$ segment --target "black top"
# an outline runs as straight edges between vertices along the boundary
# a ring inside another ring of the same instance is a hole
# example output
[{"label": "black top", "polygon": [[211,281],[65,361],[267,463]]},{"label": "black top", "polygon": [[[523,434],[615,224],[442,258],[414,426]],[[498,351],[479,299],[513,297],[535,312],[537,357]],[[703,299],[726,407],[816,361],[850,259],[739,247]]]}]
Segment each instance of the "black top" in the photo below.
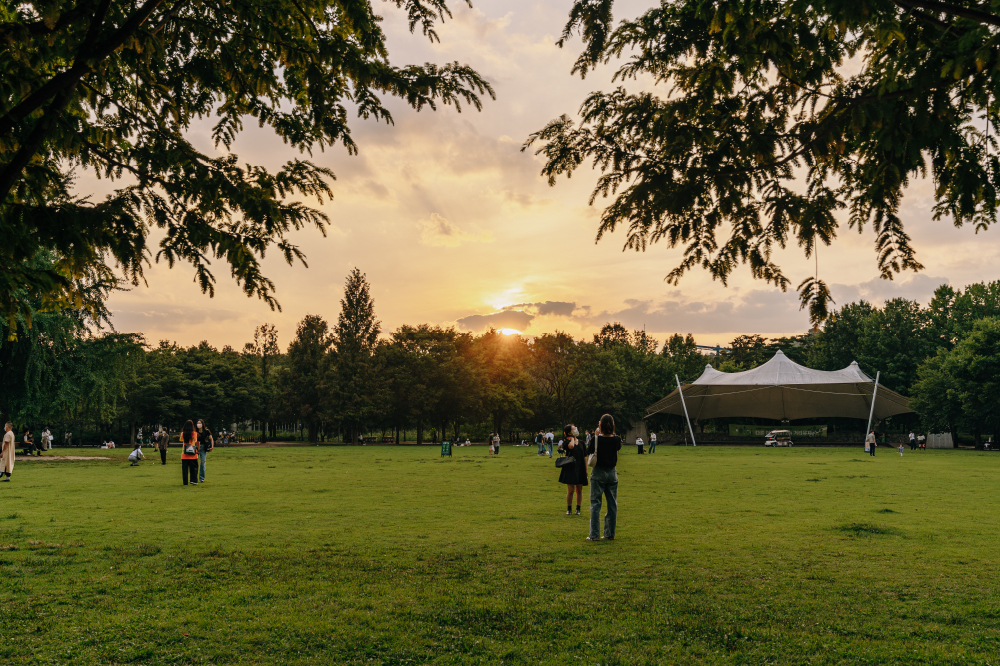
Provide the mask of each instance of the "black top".
[{"label": "black top", "polygon": [[612,436],[599,435],[593,438],[587,449],[588,455],[594,453],[595,447],[595,442],[599,441],[597,448],[597,467],[611,468],[615,468],[617,463],[617,452],[622,448],[622,441],[620,437],[616,435]]},{"label": "black top", "polygon": [[572,449],[568,448],[568,440],[565,444],[566,451],[566,455],[573,458],[576,463],[563,466],[560,472],[559,482],[564,484],[573,485],[588,485],[588,475],[585,457],[585,447],[579,440]]}]

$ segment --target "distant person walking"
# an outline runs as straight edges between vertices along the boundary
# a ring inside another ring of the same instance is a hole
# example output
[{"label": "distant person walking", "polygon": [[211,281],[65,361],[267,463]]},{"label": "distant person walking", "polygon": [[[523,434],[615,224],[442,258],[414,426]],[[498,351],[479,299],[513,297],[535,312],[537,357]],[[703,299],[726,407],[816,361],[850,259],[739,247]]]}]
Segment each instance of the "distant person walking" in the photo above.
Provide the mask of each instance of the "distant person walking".
[{"label": "distant person walking", "polygon": [[3,463],[3,468],[0,476],[6,475],[2,480],[4,482],[10,482],[15,460],[15,445],[16,447],[15,435],[13,431],[13,426],[11,422],[5,423],[5,433],[3,437],[2,448],[0,451],[0,459]]},{"label": "distant person walking", "polygon": [[494,455],[498,455],[500,451],[501,441],[500,437],[498,433],[494,433],[492,438],[493,450]]},{"label": "distant person walking", "polygon": [[900,445],[898,447],[898,451],[900,456],[902,457],[904,452],[904,446],[901,442]]},{"label": "distant person walking", "polygon": [[648,453],[652,455],[655,451],[657,442],[657,437],[655,432],[650,433],[649,449]]},{"label": "distant person walking", "polygon": [[207,453],[214,449],[214,438],[211,430],[207,428],[203,419],[199,419],[196,424],[199,442],[199,482],[205,482],[206,461]]},{"label": "distant person walking", "polygon": [[546,452],[545,441],[543,433],[540,429],[535,436],[534,440],[536,444],[537,448],[537,455],[540,456],[545,455]]},{"label": "distant person walking", "polygon": [[566,515],[572,515],[572,498],[575,490],[576,498],[576,515],[581,515],[582,488],[588,484],[585,445],[578,441],[579,430],[571,424],[564,427],[564,437],[563,444],[567,457],[572,457],[575,462],[561,467],[559,482],[567,485],[567,493],[566,497],[567,507]]},{"label": "distant person walking", "polygon": [[587,450],[588,454],[595,455],[596,463],[590,478],[590,498],[591,504],[589,541],[598,541],[600,537],[600,514],[602,503],[602,495],[607,501],[607,511],[604,524],[604,539],[614,540],[617,514],[617,501],[618,479],[616,471],[617,455],[622,446],[622,439],[616,435],[613,417],[609,414],[605,414],[601,418],[591,446]]},{"label": "distant person walking", "polygon": [[875,457],[875,449],[877,446],[875,432],[873,429],[866,437],[865,450],[870,453],[870,456]]},{"label": "distant person walking", "polygon": [[554,434],[551,428],[545,436],[546,442],[549,458],[552,457],[554,441]]},{"label": "distant person walking", "polygon": [[169,435],[164,427],[161,425],[159,431],[155,434],[154,439],[155,444],[159,451],[162,465],[166,465],[167,451],[169,444]]},{"label": "distant person walking", "polygon": [[181,441],[182,452],[181,456],[183,485],[196,485],[198,484],[198,434],[195,430],[194,423],[190,420],[186,420],[182,428]]}]

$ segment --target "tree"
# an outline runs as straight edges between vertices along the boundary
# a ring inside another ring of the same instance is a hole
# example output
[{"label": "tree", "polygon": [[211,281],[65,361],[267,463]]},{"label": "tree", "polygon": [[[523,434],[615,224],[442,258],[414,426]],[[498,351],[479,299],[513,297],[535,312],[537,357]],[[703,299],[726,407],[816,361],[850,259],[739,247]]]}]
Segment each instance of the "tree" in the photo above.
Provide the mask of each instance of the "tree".
[{"label": "tree", "polygon": [[334,338],[328,332],[327,322],[321,317],[314,315],[306,315],[299,325],[295,337],[288,347],[285,366],[279,377],[280,392],[289,411],[306,424],[308,432],[308,441],[312,443],[318,442],[319,428],[324,411],[329,408],[329,401],[331,360],[330,353]]},{"label": "tree", "polygon": [[[327,215],[290,197],[331,198],[332,171],[295,158],[273,173],[260,166],[242,165],[230,150],[247,117],[275,132],[287,144],[308,154],[340,143],[350,153],[357,153],[348,122],[349,108],[362,117],[393,122],[382,98],[396,96],[417,110],[442,104],[481,108],[480,95],[495,95],[489,84],[473,70],[459,63],[400,67],[392,66],[372,0],[198,0],[29,0],[0,8],[0,158],[0,232],[6,240],[0,296],[2,314],[28,313],[14,294],[23,289],[41,298],[43,308],[72,305],[82,297],[77,279],[86,274],[111,282],[119,272],[135,285],[142,279],[150,228],[159,229],[158,260],[191,263],[203,292],[214,294],[215,277],[209,267],[211,258],[220,259],[244,291],[276,307],[273,283],[261,273],[260,258],[273,247],[290,263],[305,259],[288,234],[307,225],[325,229]],[[436,41],[435,24],[451,15],[444,0],[389,0],[408,12],[410,28]],[[72,195],[73,172],[78,168],[91,169],[102,178],[127,181],[101,203]],[[196,149],[188,135],[193,124],[211,116],[218,118],[210,132],[216,148],[226,149],[220,157]],[[54,264],[38,272],[25,264],[40,248],[54,253]]]},{"label": "tree", "polygon": [[923,429],[930,433],[951,432],[953,444],[957,444],[959,429],[965,426],[963,418],[962,402],[958,387],[952,373],[952,364],[949,358],[949,351],[942,348],[937,351],[936,355],[925,360],[918,369],[918,378],[911,390],[910,406],[919,415]]},{"label": "tree", "polygon": [[261,422],[262,441],[266,442],[269,431],[272,438],[276,435],[276,427],[272,417],[275,409],[273,376],[275,368],[275,359],[279,356],[280,352],[277,340],[277,328],[272,324],[264,323],[255,328],[254,341],[245,344],[243,352],[244,356],[253,357],[259,361],[259,368],[258,389],[261,399],[258,403],[259,409],[257,416]]},{"label": "tree", "polygon": [[694,337],[689,333],[686,337],[676,333],[666,340],[661,351],[661,355],[670,361],[670,371],[680,377],[682,382],[692,380],[702,373],[708,361],[704,355],[698,350]]},{"label": "tree", "polygon": [[990,317],[977,320],[972,326],[970,333],[950,350],[941,349],[921,365],[918,380],[914,386],[913,406],[921,416],[922,423],[930,430],[946,430],[951,432],[956,443],[959,426],[972,430],[976,448],[982,448],[982,433],[992,433],[995,441],[1000,431],[1000,318]]},{"label": "tree", "polygon": [[[564,115],[529,137],[525,149],[539,142],[550,184],[590,162],[602,172],[590,198],[612,197],[600,220],[596,239],[625,227],[625,248],[640,251],[659,241],[684,248],[683,260],[666,275],[674,285],[688,270],[701,266],[725,284],[737,264],[748,264],[752,276],[785,289],[792,283],[772,255],[793,239],[808,258],[835,238],[839,225],[834,213],[846,208],[851,229],[874,228],[877,265],[883,278],[921,267],[897,211],[909,180],[929,174],[935,182],[935,217],[984,230],[995,222],[1000,174],[995,127],[1000,108],[996,93],[1000,76],[1000,15],[992,5],[931,0],[788,1],[754,0],[721,3],[692,0],[660,3],[636,19],[612,25],[613,0],[575,0],[559,45],[579,31],[585,46],[572,71],[583,76],[602,63],[626,57],[615,73],[616,81],[649,76],[662,87],[660,91],[628,92],[624,86],[592,93],[581,106],[579,124]],[[830,297],[826,284],[815,274],[799,283],[800,298],[815,325],[826,319]]]},{"label": "tree", "polygon": [[769,349],[764,339],[758,334],[737,336],[730,344],[730,350],[728,354],[732,361],[740,368],[744,370],[752,369],[766,362],[774,354]]},{"label": "tree", "polygon": [[380,323],[375,317],[374,306],[366,276],[354,267],[346,280],[344,297],[341,301],[341,311],[333,332],[334,370],[333,377],[334,405],[332,418],[341,421],[353,445],[364,425],[379,413],[385,388],[375,352],[380,331]]}]

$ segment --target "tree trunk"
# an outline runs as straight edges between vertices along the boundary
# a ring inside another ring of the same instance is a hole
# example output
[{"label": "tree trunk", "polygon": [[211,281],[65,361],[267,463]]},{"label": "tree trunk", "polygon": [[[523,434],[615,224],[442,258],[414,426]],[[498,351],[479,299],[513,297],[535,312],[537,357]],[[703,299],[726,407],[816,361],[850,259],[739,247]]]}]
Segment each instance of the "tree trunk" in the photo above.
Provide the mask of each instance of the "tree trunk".
[{"label": "tree trunk", "polygon": [[400,430],[398,426],[396,426],[395,429],[395,441],[396,445],[400,445]]},{"label": "tree trunk", "polygon": [[982,450],[982,442],[981,433],[979,429],[975,429],[973,433],[974,435],[974,448],[977,450]]},{"label": "tree trunk", "polygon": [[309,443],[318,443],[319,439],[319,423],[315,420],[311,420],[309,423],[308,435],[308,439]]},{"label": "tree trunk", "polygon": [[422,420],[418,419],[417,423],[416,436],[416,442],[418,446],[422,444],[423,440],[423,425]]}]

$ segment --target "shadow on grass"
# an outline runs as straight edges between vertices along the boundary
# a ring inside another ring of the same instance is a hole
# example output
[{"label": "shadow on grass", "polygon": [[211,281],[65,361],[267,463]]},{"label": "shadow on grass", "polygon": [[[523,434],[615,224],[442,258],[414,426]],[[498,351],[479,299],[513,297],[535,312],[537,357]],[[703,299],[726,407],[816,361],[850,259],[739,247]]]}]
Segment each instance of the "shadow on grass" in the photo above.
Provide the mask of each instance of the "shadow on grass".
[{"label": "shadow on grass", "polygon": [[834,528],[834,530],[852,537],[894,536],[902,536],[902,532],[895,528],[880,526],[868,523],[849,523]]}]

